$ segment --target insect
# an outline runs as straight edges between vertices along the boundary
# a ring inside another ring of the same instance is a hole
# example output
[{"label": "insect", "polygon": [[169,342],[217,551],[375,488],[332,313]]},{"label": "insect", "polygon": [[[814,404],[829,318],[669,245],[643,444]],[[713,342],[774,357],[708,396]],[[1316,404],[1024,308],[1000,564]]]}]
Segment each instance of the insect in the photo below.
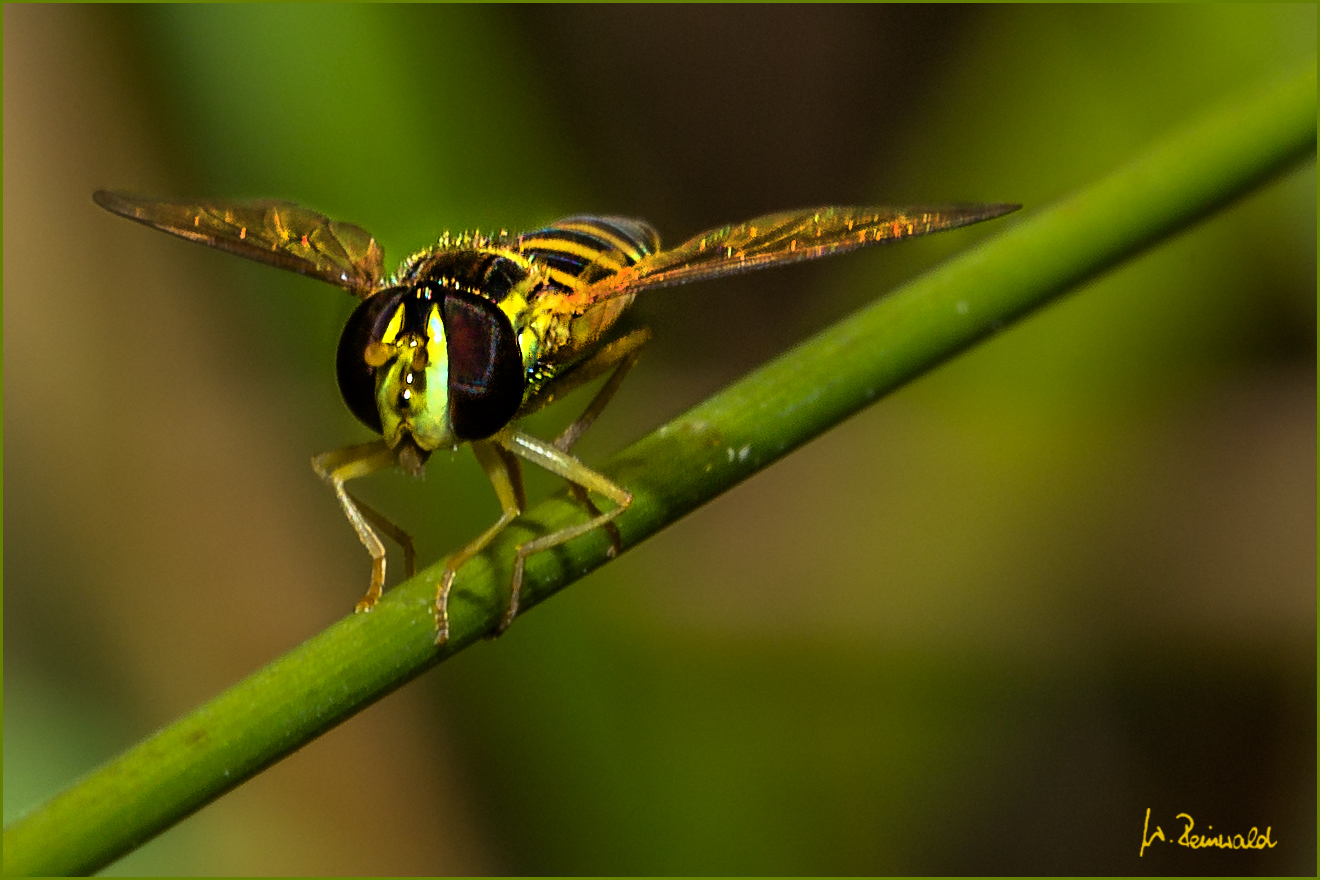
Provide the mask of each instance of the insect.
[{"label": "insect", "polygon": [[[563,477],[588,514],[587,520],[522,543],[515,552],[509,602],[496,632],[502,632],[517,615],[525,559],[600,528],[609,535],[612,555],[622,550],[615,519],[629,507],[633,495],[571,454],[571,448],[611,399],[650,335],[644,328],[607,342],[609,331],[639,292],[839,253],[879,243],[973,224],[1011,212],[1019,205],[993,204],[934,207],[828,207],[772,214],[700,234],[671,250],[660,250],[658,233],[644,221],[614,216],[573,216],[520,235],[445,234],[438,243],[409,256],[392,277],[382,275],[383,249],[366,230],[284,201],[158,201],[102,190],[94,194],[95,203],[116,214],[181,237],[340,286],[361,301],[343,329],[336,356],[338,386],[351,413],[381,438],[313,457],[313,468],[332,488],[347,518],[373,559],[369,588],[355,609],[368,612],[383,594],[387,554],[379,532],[400,544],[409,576],[416,571],[412,537],[346,489],[344,483],[396,465],[417,476],[433,451],[469,443],[493,487],[503,512],[495,523],[448,559],[433,602],[437,645],[449,639],[449,593],[459,569],[488,545],[526,506],[520,458]],[[580,416],[551,443],[516,429],[518,420],[605,373],[611,374]],[[603,512],[587,492],[610,501]]]}]

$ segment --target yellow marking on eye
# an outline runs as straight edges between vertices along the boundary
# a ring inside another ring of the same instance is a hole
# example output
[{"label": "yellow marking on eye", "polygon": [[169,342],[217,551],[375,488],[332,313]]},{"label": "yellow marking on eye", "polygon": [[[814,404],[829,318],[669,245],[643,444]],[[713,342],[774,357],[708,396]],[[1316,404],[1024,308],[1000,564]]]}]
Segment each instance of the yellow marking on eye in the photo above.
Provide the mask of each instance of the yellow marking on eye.
[{"label": "yellow marking on eye", "polygon": [[404,317],[404,307],[401,303],[397,308],[395,313],[391,319],[381,340],[382,344],[389,345],[395,342],[401,329]]},{"label": "yellow marking on eye", "polygon": [[433,367],[444,366],[447,370],[447,351],[445,343],[445,332],[440,310],[438,304],[433,304],[428,314],[426,333],[426,347],[422,352],[418,352],[419,357],[414,359],[414,368],[419,370],[424,368],[429,370]]}]

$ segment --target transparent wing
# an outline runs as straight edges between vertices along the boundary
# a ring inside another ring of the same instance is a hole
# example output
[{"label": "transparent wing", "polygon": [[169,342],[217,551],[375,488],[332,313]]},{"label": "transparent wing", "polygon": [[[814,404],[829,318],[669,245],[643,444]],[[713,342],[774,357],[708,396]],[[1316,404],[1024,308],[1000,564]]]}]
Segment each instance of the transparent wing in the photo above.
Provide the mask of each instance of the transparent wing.
[{"label": "transparent wing", "polygon": [[254,201],[215,201],[179,203],[154,200],[103,190],[94,193],[94,201],[106,210],[156,229],[257,261],[332,283],[363,299],[373,293],[380,279],[384,252],[372,236],[356,225],[335,220],[292,203],[272,200]]},{"label": "transparent wing", "polygon": [[812,259],[865,247],[884,241],[918,236],[977,223],[1015,211],[1020,204],[978,204],[972,205],[889,207],[826,207],[766,215],[744,223],[705,232],[672,249],[645,257],[629,268],[579,292],[588,303],[665,286],[734,274],[779,264]]}]

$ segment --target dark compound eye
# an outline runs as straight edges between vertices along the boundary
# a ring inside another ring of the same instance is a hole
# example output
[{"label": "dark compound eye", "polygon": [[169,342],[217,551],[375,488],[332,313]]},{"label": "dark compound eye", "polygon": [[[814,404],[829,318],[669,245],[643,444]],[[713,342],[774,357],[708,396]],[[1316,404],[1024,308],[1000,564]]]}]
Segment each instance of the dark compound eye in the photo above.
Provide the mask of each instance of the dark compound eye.
[{"label": "dark compound eye", "polygon": [[345,326],[337,349],[336,364],[338,382],[342,397],[353,415],[365,425],[378,433],[384,431],[376,401],[376,367],[367,364],[366,353],[368,346],[381,340],[392,317],[408,292],[406,288],[398,287],[382,290],[361,303],[355,310]]},{"label": "dark compound eye", "polygon": [[484,439],[494,434],[510,422],[521,404],[524,391],[524,374],[521,354],[510,319],[490,300],[469,293],[448,291],[442,309],[449,363],[448,370],[449,416],[455,436],[462,440]]}]

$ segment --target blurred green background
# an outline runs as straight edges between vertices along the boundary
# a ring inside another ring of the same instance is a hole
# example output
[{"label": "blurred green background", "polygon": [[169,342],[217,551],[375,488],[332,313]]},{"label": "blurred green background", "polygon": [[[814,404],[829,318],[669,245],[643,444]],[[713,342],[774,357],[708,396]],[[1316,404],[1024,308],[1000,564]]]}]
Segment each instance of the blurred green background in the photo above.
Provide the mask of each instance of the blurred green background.
[{"label": "blurred green background", "polygon": [[[622,558],[220,800],[111,868],[110,874],[751,873],[1314,873],[1316,869],[1316,180],[1313,162],[885,400]],[[339,402],[331,362],[352,299],[324,285],[164,237],[100,212],[89,197],[100,186],[156,195],[290,198],[373,231],[392,265],[448,228],[525,228],[580,211],[646,217],[672,245],[701,230],[776,209],[826,204],[1019,200],[1031,211],[1078,189],[1227,96],[1315,57],[1316,6],[1309,6],[4,7],[4,814],[7,821],[349,611],[367,582],[368,560],[307,462],[312,454],[368,438]],[[656,335],[619,397],[578,448],[588,463],[640,436],[769,357],[1012,219],[845,258],[648,294],[631,314]],[[367,480],[360,492],[417,534],[423,564],[462,544],[499,512],[489,485],[467,453],[434,456],[423,484],[394,473]],[[1276,848],[1262,853],[1139,848],[1145,810],[1169,834],[1182,811],[1221,832],[1271,826]],[[531,429],[549,435],[574,412],[542,413]],[[559,488],[548,478],[529,481],[534,499]]]}]

